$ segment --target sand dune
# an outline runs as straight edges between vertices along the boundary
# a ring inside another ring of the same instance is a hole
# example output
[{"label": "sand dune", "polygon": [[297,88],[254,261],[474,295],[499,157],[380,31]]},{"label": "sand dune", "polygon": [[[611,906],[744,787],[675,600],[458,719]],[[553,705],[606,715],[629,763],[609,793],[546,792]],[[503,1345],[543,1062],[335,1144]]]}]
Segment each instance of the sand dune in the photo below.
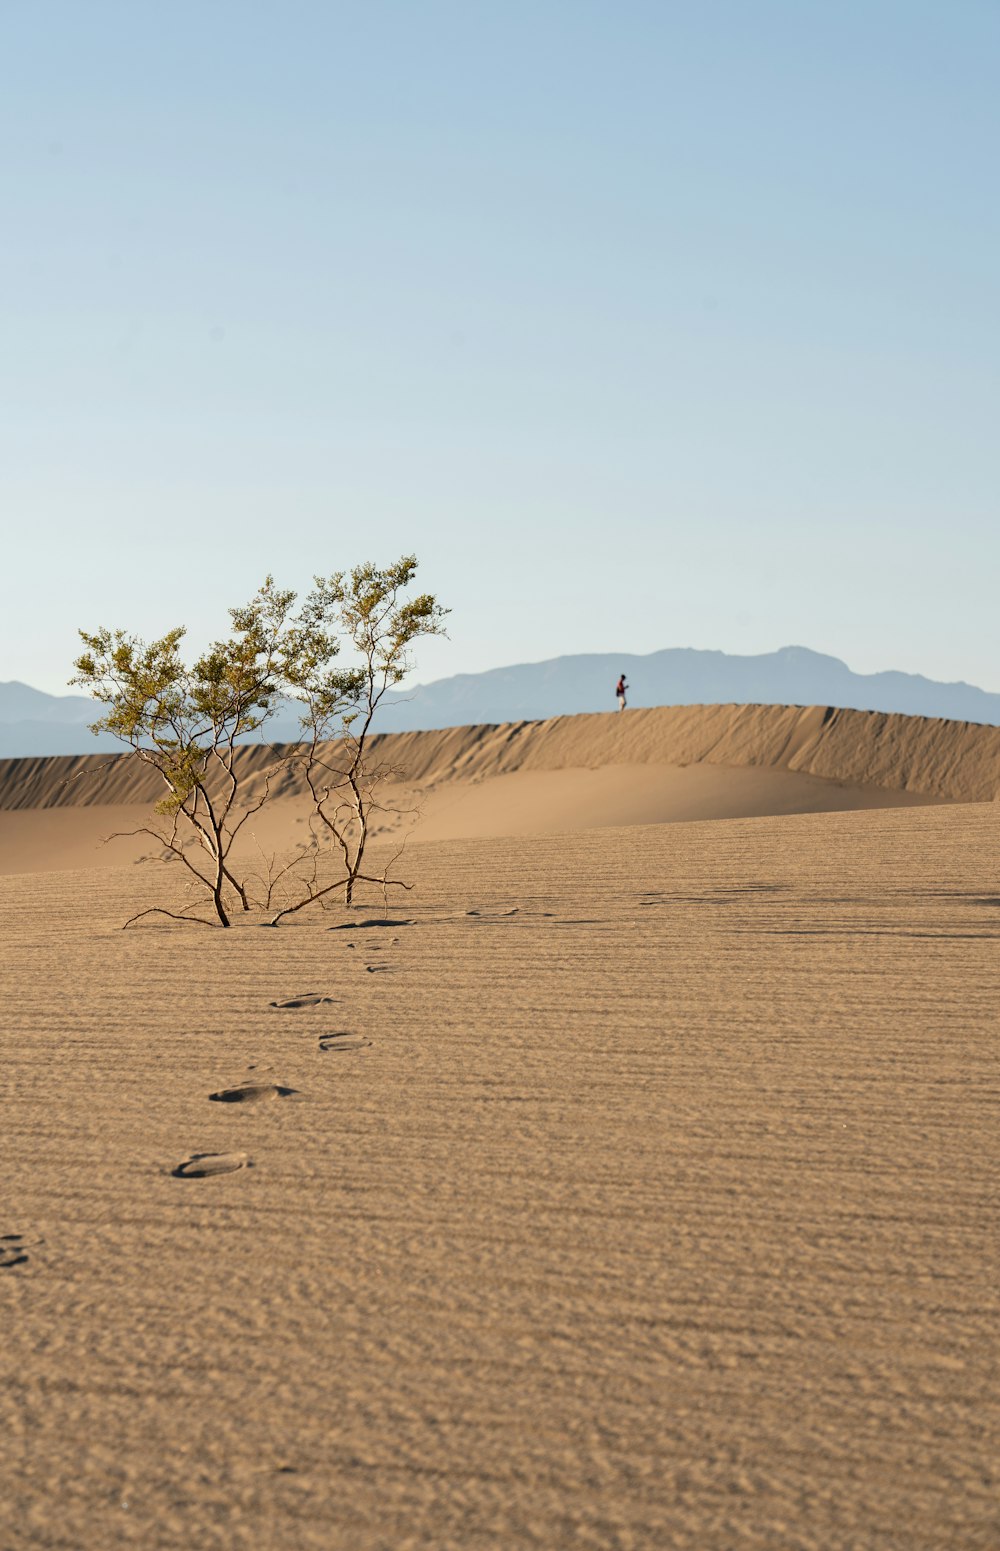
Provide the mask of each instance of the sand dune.
[{"label": "sand dune", "polygon": [[488,777],[518,770],[597,768],[621,764],[708,765],[786,770],[859,787],[870,786],[961,801],[991,801],[1000,783],[1000,727],[822,707],[742,706],[687,706],[570,717],[491,728],[460,728],[440,733],[395,734],[379,741],[379,750],[417,782]]},{"label": "sand dune", "polygon": [[1000,1542],[995,1334],[1000,1284],[995,1227],[998,952],[997,806],[965,805],[614,829],[539,839],[427,843],[409,858],[416,890],[387,922],[381,901],[274,932],[165,926],[122,933],[139,881],[135,868],[6,878],[0,891],[4,964],[4,1200],[0,1234],[0,1541],[5,1548],[295,1551],[512,1551],[530,1547],[699,1551],[989,1551]]},{"label": "sand dune", "polygon": [[693,820],[775,816],[784,813],[827,812],[893,806],[929,805],[942,800],[919,794],[848,785],[781,769],[745,769],[706,765],[678,767],[649,764],[561,770],[528,769],[478,780],[447,780],[411,794],[420,811],[408,830],[412,843],[439,839],[548,834],[620,825],[687,822]]},{"label": "sand dune", "polygon": [[[1000,761],[1000,729],[870,713],[775,707],[687,707],[557,719],[553,721],[386,736],[374,740],[374,756],[407,777],[387,787],[388,806],[407,810],[408,817],[384,817],[383,831],[408,835],[411,843],[440,839],[564,832],[611,825],[754,817],[989,798],[995,790]],[[95,757],[0,761],[0,871],[57,870],[72,866],[121,865],[150,853],[149,839],[119,840],[104,848],[102,836],[141,827],[162,789],[153,773],[132,760]],[[301,835],[305,812],[295,778],[284,774],[274,785],[279,795],[247,833],[247,845],[280,850]],[[270,754],[260,748],[240,752],[248,791],[255,791]]]},{"label": "sand dune", "polygon": [[[871,787],[966,802],[991,801],[1000,783],[1000,727],[822,707],[740,706],[686,706],[556,718],[548,721],[381,735],[372,739],[373,756],[404,773],[406,779],[424,788],[445,782],[480,780],[521,771],[584,769],[644,765],[681,767],[693,764],[792,771],[858,788]],[[163,793],[155,774],[125,757],[90,755],[0,761],[0,810],[90,805],[131,805],[155,800]],[[248,747],[239,754],[248,782],[269,763],[268,750]],[[289,796],[297,789],[291,779],[276,791]]]}]

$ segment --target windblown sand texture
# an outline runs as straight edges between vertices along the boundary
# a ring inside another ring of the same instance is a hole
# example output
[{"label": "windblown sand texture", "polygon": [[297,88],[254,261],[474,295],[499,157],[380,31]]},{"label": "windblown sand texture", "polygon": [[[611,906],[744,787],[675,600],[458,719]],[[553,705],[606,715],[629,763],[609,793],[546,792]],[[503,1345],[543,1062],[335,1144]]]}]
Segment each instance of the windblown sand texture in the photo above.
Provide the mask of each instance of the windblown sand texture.
[{"label": "windblown sand texture", "polygon": [[[984,753],[954,724],[887,719],[899,758],[896,790],[933,804],[428,841],[407,853],[413,892],[279,928],[119,927],[140,900],[171,895],[170,871],[144,865],[25,872],[2,879],[3,1215],[0,1225],[0,1544],[4,1547],[511,1551],[518,1547],[704,1551],[993,1551],[999,1544],[997,1009],[1000,1005],[1000,820]],[[482,783],[524,775],[583,780],[569,755],[612,718],[578,718],[561,773],[523,731],[519,766],[486,765]],[[854,742],[851,764],[790,774],[891,794],[889,753]],[[626,768],[681,766],[677,743],[643,761],[639,726]],[[824,714],[775,708],[773,722],[791,728]],[[59,809],[10,808],[5,819],[32,822]],[[436,768],[413,761],[408,776],[425,790]]]}]

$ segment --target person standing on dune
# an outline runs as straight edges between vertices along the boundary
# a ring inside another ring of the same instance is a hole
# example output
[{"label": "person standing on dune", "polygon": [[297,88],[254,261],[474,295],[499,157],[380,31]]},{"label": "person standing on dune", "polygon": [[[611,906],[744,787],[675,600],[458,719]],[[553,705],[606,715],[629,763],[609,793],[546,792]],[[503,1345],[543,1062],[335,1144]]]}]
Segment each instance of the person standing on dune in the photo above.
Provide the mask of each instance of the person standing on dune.
[{"label": "person standing on dune", "polygon": [[619,711],[623,711],[626,707],[626,693],[627,687],[625,674],[623,671],[617,683],[615,694],[616,693]]}]

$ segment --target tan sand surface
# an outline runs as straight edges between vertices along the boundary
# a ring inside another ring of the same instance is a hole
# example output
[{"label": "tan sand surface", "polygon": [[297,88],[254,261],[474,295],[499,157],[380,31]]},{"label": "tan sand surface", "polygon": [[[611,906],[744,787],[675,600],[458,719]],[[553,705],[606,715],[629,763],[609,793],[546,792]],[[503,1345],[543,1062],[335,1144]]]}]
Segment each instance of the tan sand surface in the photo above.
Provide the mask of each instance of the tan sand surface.
[{"label": "tan sand surface", "polygon": [[[710,764],[675,767],[643,763],[593,769],[525,770],[474,779],[443,778],[423,788],[391,782],[382,795],[393,810],[376,818],[375,834],[407,836],[407,845],[432,840],[552,833],[621,825],[932,804],[947,799],[875,787],[860,787],[783,769],[733,768]],[[87,805],[0,809],[0,874],[97,866],[120,866],[155,856],[161,848],[140,831],[150,822],[151,804]],[[308,808],[300,799],[275,798],[247,830],[236,851],[244,856],[258,847],[269,853],[284,849],[305,836]]]},{"label": "tan sand surface", "polygon": [[[997,1012],[1000,1005],[1000,808],[971,803],[585,831],[547,837],[430,841],[409,853],[413,890],[386,915],[381,900],[277,930],[160,925],[121,932],[120,921],[170,875],[136,866],[9,876],[1,881],[4,1079],[0,1307],[0,1542],[5,1548],[510,1551],[517,1547],[716,1551],[993,1551],[1000,1544],[997,1322],[1000,1288]],[[329,1000],[282,1011],[271,1004],[306,992]],[[250,1083],[250,1098],[214,1103],[209,1095]]]},{"label": "tan sand surface", "polygon": [[678,767],[644,764],[570,769],[519,769],[511,773],[472,780],[447,779],[426,789],[405,792],[402,798],[418,808],[411,825],[404,819],[386,829],[406,831],[411,841],[567,832],[588,828],[729,818],[931,804],[946,800],[913,792],[856,786],[783,769],[737,768],[706,764]]}]

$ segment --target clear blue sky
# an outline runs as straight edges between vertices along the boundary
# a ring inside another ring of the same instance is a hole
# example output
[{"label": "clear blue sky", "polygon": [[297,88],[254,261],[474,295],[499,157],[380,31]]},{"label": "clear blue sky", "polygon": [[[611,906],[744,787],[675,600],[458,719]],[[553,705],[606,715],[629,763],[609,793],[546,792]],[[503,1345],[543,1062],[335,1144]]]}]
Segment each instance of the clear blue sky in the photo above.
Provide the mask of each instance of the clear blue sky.
[{"label": "clear blue sky", "polygon": [[453,608],[450,637],[421,651],[418,679],[579,651],[694,646],[753,653],[796,642],[839,655],[859,672],[893,667],[1000,688],[997,629],[1000,570],[1000,7],[992,0],[401,0],[343,4],[37,0],[0,10],[3,241],[0,245],[0,675],[63,693],[79,625],[122,624],[149,635],[183,621],[201,642],[271,569],[285,582],[416,549],[425,584]]}]

